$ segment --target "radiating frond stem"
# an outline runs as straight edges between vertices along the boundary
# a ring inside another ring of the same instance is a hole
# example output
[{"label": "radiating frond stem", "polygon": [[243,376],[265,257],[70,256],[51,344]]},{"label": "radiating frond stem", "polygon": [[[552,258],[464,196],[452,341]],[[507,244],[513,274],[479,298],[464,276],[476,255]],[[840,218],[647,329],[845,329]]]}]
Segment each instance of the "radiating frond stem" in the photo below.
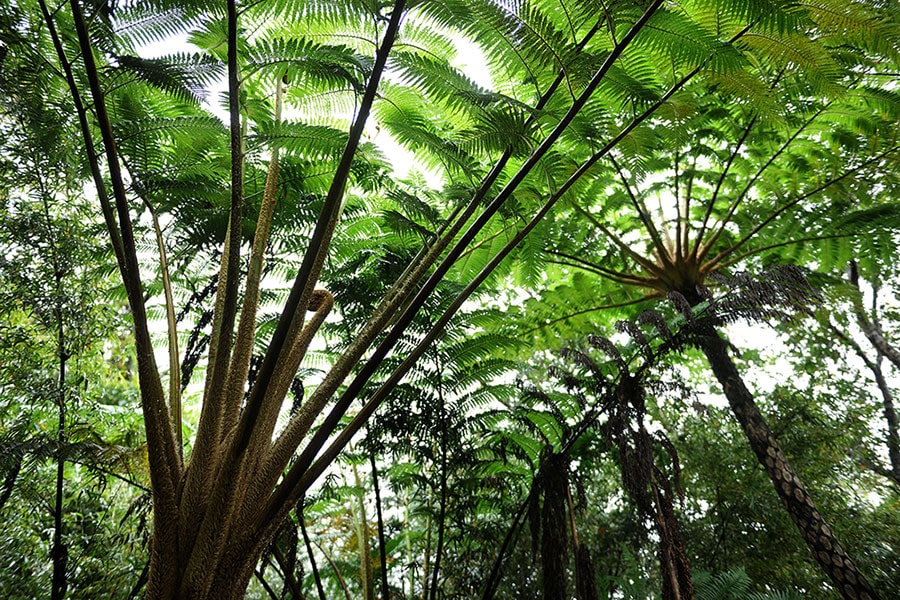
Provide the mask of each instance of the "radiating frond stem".
[{"label": "radiating frond stem", "polygon": [[556,264],[562,266],[570,267],[596,274],[612,282],[629,286],[639,286],[648,287],[654,281],[648,278],[646,280],[635,278],[626,274],[610,273],[604,272],[591,266],[580,264],[573,261],[554,259],[547,259],[548,264]]},{"label": "radiating frond stem", "polygon": [[[259,302],[260,287],[263,271],[264,259],[272,224],[272,218],[277,201],[278,181],[280,171],[279,150],[277,138],[270,150],[271,154],[248,266],[243,300],[233,354],[228,374],[228,381],[225,393],[222,431],[224,435],[233,428],[237,420],[251,361],[256,329],[256,319]],[[276,129],[280,127],[283,99],[283,85],[280,75],[275,81],[274,122]]]},{"label": "radiating frond stem", "polygon": [[853,237],[861,234],[855,233],[847,233],[845,234],[834,234],[811,236],[802,237],[764,246],[743,252],[730,258],[730,259],[719,263],[718,268],[720,269],[728,267],[738,263],[748,257],[779,248],[806,243],[836,239],[844,239]]},{"label": "radiating frond stem", "polygon": [[[139,197],[150,215],[158,249],[160,270],[165,301],[169,363],[169,405],[177,450],[180,458],[183,462],[181,375],[176,313],[170,273],[163,232],[156,212],[146,195],[138,193]],[[129,168],[128,162],[123,155],[122,160],[124,165]]]},{"label": "radiating frond stem", "polygon": [[[376,349],[341,396],[321,426],[273,493],[264,512],[267,528],[284,513],[285,507],[290,506],[308,485],[326,468],[354,434],[371,415],[388,391],[392,389],[440,332],[464,301],[549,210],[590,166],[582,166],[539,212],[537,217],[524,227],[460,294],[416,348],[367,403],[350,424],[316,462],[316,469],[311,468],[316,457],[353,401],[411,322],[418,311],[459,256],[557,140],[585,104],[617,59],[663,2],[655,0],[623,37],[621,43],[610,53],[584,90],[554,129],[528,158],[517,172],[454,245],[401,315],[388,335]],[[590,165],[594,164],[638,124],[634,122],[612,141]],[[651,113],[647,112],[640,118],[641,122]],[[656,108],[665,100],[661,99],[652,109]]]},{"label": "radiating frond stem", "polygon": [[552,261],[590,271],[601,276],[618,282],[630,285],[645,285],[653,280],[652,278],[642,277],[614,270],[575,256],[566,253],[555,251],[546,251],[552,255],[567,259],[566,262],[558,261]]},{"label": "radiating frond stem", "polygon": [[[747,125],[741,137],[730,154],[725,166],[722,170],[706,209],[700,230],[696,236],[696,241],[691,256],[697,261],[697,253],[702,243],[714,207],[723,183],[741,148],[751,132],[759,117],[758,113],[754,113]],[[784,74],[783,69],[775,77],[769,88],[774,89]],[[771,162],[770,160],[751,180],[751,184],[757,179]],[[809,124],[807,122],[796,132],[795,137]],[[771,160],[788,147],[785,145]],[[750,187],[744,189],[741,195],[746,194]]]},{"label": "radiating frond stem", "polygon": [[597,229],[601,232],[627,255],[639,265],[644,268],[649,272],[660,277],[664,277],[666,273],[664,269],[655,264],[640,253],[633,250],[618,236],[589,212],[573,201],[572,205],[578,213],[586,219]]},{"label": "radiating frond stem", "polygon": [[635,299],[616,303],[611,303],[594,306],[576,311],[547,321],[524,332],[526,334],[530,334],[568,319],[588,313],[636,305],[651,300],[663,297],[661,293],[651,293]]},{"label": "radiating frond stem", "polygon": [[745,128],[740,138],[735,145],[726,162],[717,181],[713,192],[708,202],[701,225],[696,237],[696,241],[693,253],[696,258],[697,248],[702,242],[709,221],[723,184],[732,165],[744,143],[747,139],[758,119],[758,115],[754,114]]},{"label": "radiating frond stem", "polygon": [[[758,179],[793,142],[813,121],[825,111],[829,104],[826,104],[817,111],[796,130],[784,143],[757,171],[744,187],[731,204],[725,216],[719,223],[715,231],[708,241],[703,241],[703,230],[697,236],[693,252],[694,262],[702,262],[710,252],[743,201]],[[712,202],[708,206],[708,210],[712,211]]]},{"label": "radiating frond stem", "polygon": [[646,230],[661,261],[666,268],[672,266],[668,251],[660,236],[659,232],[651,219],[645,206],[637,197],[634,192],[618,162],[611,153],[609,158],[621,180],[626,191]]},{"label": "radiating frond stem", "polygon": [[[684,209],[682,212],[682,201],[680,196],[679,181],[679,166],[680,152],[676,149],[673,161],[674,175],[674,180],[673,187],[675,203],[677,212],[676,223],[676,238],[679,242],[676,246],[676,260],[681,261],[680,251],[681,245],[681,237],[680,232],[681,226],[681,214],[689,215],[689,206],[686,200],[684,204]],[[659,249],[656,250],[662,262],[666,255],[661,253]],[[689,225],[685,223],[685,230]]]},{"label": "radiating frond stem", "polygon": [[133,318],[142,405],[151,457],[150,463],[157,499],[167,504],[174,501],[176,484],[181,474],[181,464],[175,445],[171,422],[149,332],[133,228],[114,136],[86,23],[78,0],[70,0],[73,19],[105,152],[118,220],[118,230],[121,236],[125,267],[123,279]]},{"label": "radiating frond stem", "polygon": [[709,272],[714,269],[730,256],[742,247],[760,231],[767,226],[775,219],[794,206],[848,177],[858,172],[864,168],[880,161],[887,156],[900,150],[900,146],[895,146],[871,158],[835,177],[821,184],[808,192],[789,201],[774,211],[736,243],[705,263],[702,268],[702,272]]}]

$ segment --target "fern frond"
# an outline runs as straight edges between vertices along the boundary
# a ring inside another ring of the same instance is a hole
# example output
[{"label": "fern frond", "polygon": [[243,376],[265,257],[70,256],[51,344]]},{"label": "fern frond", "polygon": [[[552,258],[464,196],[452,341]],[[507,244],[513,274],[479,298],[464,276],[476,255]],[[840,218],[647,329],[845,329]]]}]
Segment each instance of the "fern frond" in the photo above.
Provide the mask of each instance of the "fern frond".
[{"label": "fern frond", "polygon": [[269,74],[272,78],[285,76],[288,81],[297,81],[306,87],[315,82],[325,87],[348,86],[358,91],[363,88],[373,62],[371,57],[360,55],[347,46],[316,43],[302,38],[260,39],[246,49],[246,62],[244,68],[248,75],[273,67],[278,67],[277,71]]},{"label": "fern frond", "polygon": [[745,59],[737,52],[733,46],[722,41],[699,24],[691,19],[682,11],[662,9],[655,13],[645,28],[635,40],[634,51],[642,50],[660,53],[664,58],[662,62],[677,71],[690,69],[703,64],[708,71],[715,73],[726,73],[734,70],[745,63]]},{"label": "fern frond", "polygon": [[198,54],[178,54],[156,59],[146,59],[135,56],[123,55],[116,57],[117,66],[113,68],[130,74],[137,78],[184,101],[199,103],[206,99],[208,86],[224,74],[224,65],[215,58],[197,53]]},{"label": "fern frond", "polygon": [[346,143],[347,133],[327,126],[307,124],[298,122],[288,122],[276,124],[268,120],[259,124],[250,140],[250,147],[265,145],[275,145],[289,152],[308,159],[333,159],[340,155]]}]

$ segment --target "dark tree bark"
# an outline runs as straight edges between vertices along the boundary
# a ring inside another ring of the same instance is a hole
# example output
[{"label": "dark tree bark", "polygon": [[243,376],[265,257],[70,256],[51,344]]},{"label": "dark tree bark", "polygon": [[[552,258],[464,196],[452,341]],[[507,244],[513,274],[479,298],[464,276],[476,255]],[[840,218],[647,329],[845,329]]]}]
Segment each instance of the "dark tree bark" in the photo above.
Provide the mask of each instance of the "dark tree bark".
[{"label": "dark tree bark", "polygon": [[839,543],[815,506],[812,499],[790,464],[728,353],[728,344],[710,327],[701,341],[703,350],[714,373],[722,386],[731,408],[746,435],[752,449],[770,477],[778,494],[816,561],[829,577],[837,590],[848,600],[876,600],[879,596],[858,569]]},{"label": "dark tree bark", "polygon": [[372,471],[373,486],[375,497],[375,501],[377,524],[380,569],[380,580],[382,600],[390,600],[390,588],[387,575],[386,540],[382,509],[382,504],[378,474],[376,457],[374,451],[369,454]]},{"label": "dark tree bark", "polygon": [[566,519],[568,491],[568,458],[564,455],[553,455],[544,462],[541,471],[543,493],[544,497],[541,512],[541,563],[544,600],[568,600],[566,570],[568,559],[568,540]]}]

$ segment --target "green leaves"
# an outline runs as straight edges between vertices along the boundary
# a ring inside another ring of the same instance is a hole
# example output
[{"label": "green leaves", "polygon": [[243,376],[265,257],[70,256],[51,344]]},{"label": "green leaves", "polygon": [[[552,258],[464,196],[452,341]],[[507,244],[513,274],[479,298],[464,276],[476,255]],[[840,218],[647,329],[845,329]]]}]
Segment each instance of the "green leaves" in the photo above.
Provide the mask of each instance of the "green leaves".
[{"label": "green leaves", "polygon": [[121,55],[116,57],[117,68],[155,87],[167,92],[182,101],[201,103],[205,100],[209,86],[224,74],[224,65],[214,58],[197,53],[192,55],[180,54],[154,59],[146,59],[135,56]]}]

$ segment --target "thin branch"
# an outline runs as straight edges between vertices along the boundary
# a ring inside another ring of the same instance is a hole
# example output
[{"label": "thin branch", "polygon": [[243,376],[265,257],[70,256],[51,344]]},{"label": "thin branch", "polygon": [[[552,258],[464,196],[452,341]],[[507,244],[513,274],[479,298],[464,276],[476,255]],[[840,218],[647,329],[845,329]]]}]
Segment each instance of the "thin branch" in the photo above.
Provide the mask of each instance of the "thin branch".
[{"label": "thin branch", "polygon": [[[709,272],[720,263],[739,249],[776,218],[797,204],[871,165],[878,162],[887,156],[900,150],[900,146],[895,146],[867,160],[853,168],[823,183],[806,193],[801,195],[779,207],[763,220],[739,241],[705,263],[702,268],[702,272]],[[706,248],[710,248],[714,240],[710,240]]]},{"label": "thin branch", "polygon": [[870,320],[862,303],[862,294],[859,287],[858,272],[854,261],[851,265],[851,275],[850,282],[856,289],[857,294],[853,296],[852,300],[854,312],[860,327],[866,337],[877,351],[888,359],[895,367],[900,368],[900,351],[892,345],[885,339],[881,328],[876,320]]},{"label": "thin branch", "polygon": [[[740,205],[761,175],[779,157],[808,126],[826,110],[831,103],[827,103],[818,110],[793,133],[784,143],[757,171],[734,200],[730,206],[725,216],[720,222],[716,230],[708,242],[703,243],[702,231],[698,236],[693,252],[695,262],[703,261],[727,226]],[[707,207],[711,210],[712,204]]]},{"label": "thin branch", "polygon": [[657,299],[661,297],[661,293],[651,293],[636,299],[617,303],[599,305],[577,311],[545,322],[535,327],[524,332],[526,334],[530,334],[541,329],[551,326],[557,323],[574,317],[593,312],[636,305],[653,299]]},{"label": "thin branch", "polygon": [[692,252],[692,256],[696,258],[708,225],[709,220],[725,179],[739,152],[757,121],[759,115],[754,115],[744,129],[742,136],[735,145],[724,167],[721,172],[712,195],[708,202],[701,226],[697,234],[695,243]]},{"label": "thin branch", "polygon": [[610,153],[609,158],[620,178],[627,193],[645,228],[652,241],[661,262],[668,267],[672,266],[668,251],[662,239],[645,206],[636,196],[622,170],[612,154]]},{"label": "thin branch", "polygon": [[589,212],[576,203],[572,203],[572,206],[597,229],[605,235],[621,250],[639,265],[660,278],[666,278],[666,270],[654,263],[641,254],[632,249],[605,225],[601,222]]}]

